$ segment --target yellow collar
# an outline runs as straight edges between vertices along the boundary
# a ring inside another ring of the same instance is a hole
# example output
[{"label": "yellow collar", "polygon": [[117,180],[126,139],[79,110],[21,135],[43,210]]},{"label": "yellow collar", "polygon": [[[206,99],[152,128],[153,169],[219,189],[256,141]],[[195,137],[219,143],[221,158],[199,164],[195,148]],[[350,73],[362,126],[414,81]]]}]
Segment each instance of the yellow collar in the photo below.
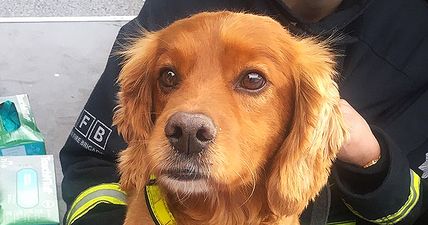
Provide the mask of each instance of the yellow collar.
[{"label": "yellow collar", "polygon": [[149,211],[152,218],[156,225],[175,225],[177,224],[173,216],[168,207],[166,200],[164,199],[160,189],[157,185],[155,176],[151,175],[148,183],[145,187],[145,195],[147,207]]}]

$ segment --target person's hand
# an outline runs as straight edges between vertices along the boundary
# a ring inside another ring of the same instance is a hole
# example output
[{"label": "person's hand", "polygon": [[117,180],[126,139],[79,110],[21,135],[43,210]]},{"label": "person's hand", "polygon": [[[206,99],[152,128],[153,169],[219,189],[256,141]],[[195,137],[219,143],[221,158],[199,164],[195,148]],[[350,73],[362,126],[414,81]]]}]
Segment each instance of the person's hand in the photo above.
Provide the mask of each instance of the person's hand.
[{"label": "person's hand", "polygon": [[380,157],[380,147],[378,142],[364,118],[345,100],[341,98],[340,103],[340,109],[343,115],[345,124],[348,129],[350,136],[347,142],[344,143],[341,149],[338,154],[338,159],[342,161],[362,167],[369,165]]}]

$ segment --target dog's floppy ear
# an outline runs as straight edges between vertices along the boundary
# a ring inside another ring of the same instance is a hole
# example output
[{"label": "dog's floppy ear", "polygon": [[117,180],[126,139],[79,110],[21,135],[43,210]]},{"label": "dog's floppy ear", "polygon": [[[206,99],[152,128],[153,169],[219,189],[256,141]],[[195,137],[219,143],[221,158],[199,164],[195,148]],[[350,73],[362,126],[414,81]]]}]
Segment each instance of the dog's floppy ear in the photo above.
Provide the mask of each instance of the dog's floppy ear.
[{"label": "dog's floppy ear", "polygon": [[113,124],[117,126],[117,130],[128,144],[128,148],[121,152],[120,156],[119,169],[121,176],[121,189],[128,190],[136,186],[138,181],[143,182],[140,176],[143,174],[141,170],[141,165],[144,164],[146,143],[153,125],[151,117],[152,105],[152,89],[154,77],[152,75],[156,59],[157,49],[157,40],[154,34],[147,33],[144,37],[138,39],[125,51],[118,53],[124,58],[122,69],[118,78],[118,82],[120,89],[118,95],[118,105],[115,110],[113,118]]},{"label": "dog's floppy ear", "polygon": [[302,212],[309,201],[315,197],[326,182],[330,171],[330,166],[347,135],[338,105],[340,99],[337,86],[334,80],[335,72],[333,55],[323,44],[311,39],[296,40],[296,52],[292,69],[294,92],[294,111],[289,133],[281,147],[274,157],[270,176],[267,185],[269,207],[275,215],[290,215]]}]

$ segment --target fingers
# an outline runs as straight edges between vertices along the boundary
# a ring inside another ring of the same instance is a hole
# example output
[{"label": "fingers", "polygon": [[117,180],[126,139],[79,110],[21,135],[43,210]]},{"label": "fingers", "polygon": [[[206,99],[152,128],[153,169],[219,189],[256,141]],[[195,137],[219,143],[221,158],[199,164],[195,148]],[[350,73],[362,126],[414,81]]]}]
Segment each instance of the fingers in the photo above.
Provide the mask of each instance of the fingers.
[{"label": "fingers", "polygon": [[339,103],[339,106],[343,116],[346,127],[347,126],[350,136],[349,140],[342,147],[338,155],[338,158],[343,161],[353,164],[361,166],[365,165],[368,162],[376,158],[380,155],[380,149],[379,145],[368,124],[364,118],[345,100],[341,99]]}]

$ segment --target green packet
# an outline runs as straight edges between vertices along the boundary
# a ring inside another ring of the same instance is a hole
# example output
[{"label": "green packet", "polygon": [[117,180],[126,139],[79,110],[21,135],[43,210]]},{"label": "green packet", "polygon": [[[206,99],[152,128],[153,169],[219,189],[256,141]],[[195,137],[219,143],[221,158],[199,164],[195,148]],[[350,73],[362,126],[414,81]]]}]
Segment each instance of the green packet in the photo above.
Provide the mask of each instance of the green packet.
[{"label": "green packet", "polygon": [[39,155],[37,156],[0,156],[0,225],[55,225],[59,224],[59,216],[53,155]]},{"label": "green packet", "polygon": [[0,97],[0,156],[37,155],[46,154],[44,139],[36,124],[35,120],[32,114],[29,102],[28,96],[24,94],[25,95],[20,95],[5,97]]}]

